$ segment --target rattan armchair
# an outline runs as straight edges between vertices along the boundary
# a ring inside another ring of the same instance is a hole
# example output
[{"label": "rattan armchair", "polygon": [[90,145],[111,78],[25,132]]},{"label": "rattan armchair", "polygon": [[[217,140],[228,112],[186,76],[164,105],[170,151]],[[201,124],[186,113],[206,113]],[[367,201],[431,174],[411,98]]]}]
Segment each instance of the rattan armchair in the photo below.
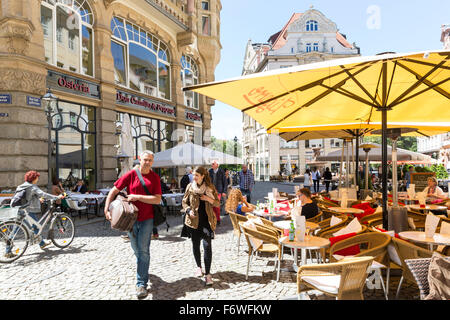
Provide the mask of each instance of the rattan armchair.
[{"label": "rattan armchair", "polygon": [[363,290],[367,276],[367,270],[373,261],[373,257],[357,257],[355,258],[346,258],[336,263],[312,265],[305,265],[300,267],[297,274],[297,291],[300,299],[300,293],[311,290],[318,290],[327,295],[335,297],[338,300],[363,300]]},{"label": "rattan armchair", "polygon": [[306,220],[306,221],[315,223],[319,223],[322,219],[323,213],[321,210],[317,215],[311,218],[307,219]]},{"label": "rattan armchair", "polygon": [[[316,235],[317,236],[328,239],[334,236],[333,235],[333,234],[345,227],[348,223],[347,223],[349,219],[348,219],[344,222],[342,222],[333,226],[334,227],[329,227],[319,231]],[[361,230],[356,233],[359,234],[366,232],[368,228],[364,225],[361,225]]]},{"label": "rattan armchair", "polygon": [[370,219],[371,220],[382,218],[382,212],[378,212],[380,213],[374,213],[363,217],[359,219],[359,221],[361,224],[365,224],[365,222],[369,223]]},{"label": "rattan armchair", "polygon": [[425,226],[425,223],[427,215],[411,209],[408,209],[408,214],[407,212],[408,218],[412,218],[415,227],[410,226],[411,230],[415,230],[419,229],[424,230]]},{"label": "rattan armchair", "polygon": [[[270,253],[275,254],[275,264],[274,273],[277,269],[277,267],[281,260],[282,256],[281,245],[278,240],[278,237],[274,236],[263,230],[256,225],[256,230],[248,228],[244,226],[244,222],[240,222],[239,224],[242,229],[248,244],[248,259],[246,275],[246,280],[248,279],[248,275],[253,257],[259,253]],[[262,241],[262,244],[256,247],[252,242],[251,239],[258,240]],[[278,282],[278,276],[277,279]]]},{"label": "rattan armchair", "polygon": [[239,255],[240,247],[241,229],[239,225],[239,222],[245,222],[249,219],[245,216],[243,216],[232,211],[227,211],[228,214],[232,223],[233,229],[233,237],[236,235],[238,237],[237,244],[237,252]]},{"label": "rattan armchair", "polygon": [[401,269],[402,267],[402,275],[397,289],[396,298],[397,300],[399,295],[402,284],[405,279],[409,281],[415,282],[415,278],[410,271],[405,262],[405,260],[412,259],[427,258],[431,258],[432,252],[426,249],[417,246],[409,242],[396,238],[392,238],[394,245],[399,257],[402,264]]}]

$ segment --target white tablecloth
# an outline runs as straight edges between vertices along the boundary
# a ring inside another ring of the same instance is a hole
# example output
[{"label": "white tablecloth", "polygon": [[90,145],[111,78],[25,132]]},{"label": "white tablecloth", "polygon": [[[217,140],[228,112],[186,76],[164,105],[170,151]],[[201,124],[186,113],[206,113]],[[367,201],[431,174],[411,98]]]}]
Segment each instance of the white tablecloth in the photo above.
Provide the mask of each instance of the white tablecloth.
[{"label": "white tablecloth", "polygon": [[79,201],[88,200],[95,200],[95,199],[99,201],[107,197],[105,196],[107,195],[99,194],[68,194],[68,197],[71,199]]}]

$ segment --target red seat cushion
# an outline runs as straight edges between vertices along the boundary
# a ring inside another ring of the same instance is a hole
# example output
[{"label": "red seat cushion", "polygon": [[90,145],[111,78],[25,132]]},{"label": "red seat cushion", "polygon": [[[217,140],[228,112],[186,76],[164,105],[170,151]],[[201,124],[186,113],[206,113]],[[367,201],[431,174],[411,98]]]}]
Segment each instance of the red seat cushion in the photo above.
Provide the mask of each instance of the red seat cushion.
[{"label": "red seat cushion", "polygon": [[323,198],[328,201],[335,203],[335,204],[339,204],[339,202],[331,199],[327,197],[324,196]]},{"label": "red seat cushion", "polygon": [[[360,253],[360,248],[358,244],[354,245],[335,252],[335,254],[336,254],[344,256],[355,255]],[[346,234],[334,237],[329,238],[330,244],[330,248],[334,244],[338,242],[352,237],[356,235],[356,233],[348,233],[350,234]]]},{"label": "red seat cushion", "polygon": [[357,214],[353,214],[354,217],[358,218],[359,221],[362,217],[370,215],[374,213],[375,213],[376,209],[372,208],[369,203],[360,203],[362,204],[357,204],[352,206],[352,208],[356,208],[359,209],[364,210],[364,213]]}]

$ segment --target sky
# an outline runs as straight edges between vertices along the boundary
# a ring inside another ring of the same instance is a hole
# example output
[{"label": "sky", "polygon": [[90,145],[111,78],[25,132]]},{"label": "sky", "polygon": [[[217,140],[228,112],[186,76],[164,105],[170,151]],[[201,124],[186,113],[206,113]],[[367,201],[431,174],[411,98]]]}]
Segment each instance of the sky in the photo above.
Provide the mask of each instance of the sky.
[{"label": "sky", "polygon": [[[344,0],[279,0],[275,1],[265,0],[222,0],[221,23],[221,60],[216,69],[215,76],[216,81],[241,76],[246,45],[249,39],[256,43],[266,42],[271,35],[281,30],[288,21],[294,12],[304,12],[309,9],[311,5],[337,24],[339,31],[347,35],[347,40],[361,48],[361,55],[366,56],[388,51],[402,53],[438,49],[442,49],[444,45],[440,42],[441,24],[450,24],[450,0]],[[221,139],[232,139],[236,136],[242,140],[242,114],[239,110],[217,101],[212,108],[212,136]]]}]

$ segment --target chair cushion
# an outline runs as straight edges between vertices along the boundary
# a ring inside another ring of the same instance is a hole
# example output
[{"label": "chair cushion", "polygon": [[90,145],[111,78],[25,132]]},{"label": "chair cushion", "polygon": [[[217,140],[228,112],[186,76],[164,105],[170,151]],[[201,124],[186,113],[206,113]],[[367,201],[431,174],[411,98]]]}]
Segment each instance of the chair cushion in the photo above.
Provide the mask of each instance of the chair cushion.
[{"label": "chair cushion", "polygon": [[327,275],[325,276],[302,276],[301,279],[305,282],[310,284],[321,291],[326,292],[332,294],[338,294],[338,291],[340,283],[341,276],[339,275]]},{"label": "chair cushion", "polygon": [[372,208],[369,203],[361,203],[359,204],[353,205],[352,208],[356,208],[359,209],[364,210],[364,213],[358,214],[353,214],[354,217],[358,218],[359,221],[362,217],[370,215],[375,213],[376,209]]},{"label": "chair cushion", "polygon": [[339,204],[339,202],[331,199],[327,197],[324,196],[323,198],[328,201],[336,204]]},{"label": "chair cushion", "polygon": [[[359,254],[360,252],[360,248],[358,244],[354,245],[335,252],[335,254],[343,256],[347,256]],[[334,245],[334,244],[338,242],[352,237],[356,235],[356,233],[349,233],[347,234],[341,235],[329,238],[330,243],[330,247]]]}]

